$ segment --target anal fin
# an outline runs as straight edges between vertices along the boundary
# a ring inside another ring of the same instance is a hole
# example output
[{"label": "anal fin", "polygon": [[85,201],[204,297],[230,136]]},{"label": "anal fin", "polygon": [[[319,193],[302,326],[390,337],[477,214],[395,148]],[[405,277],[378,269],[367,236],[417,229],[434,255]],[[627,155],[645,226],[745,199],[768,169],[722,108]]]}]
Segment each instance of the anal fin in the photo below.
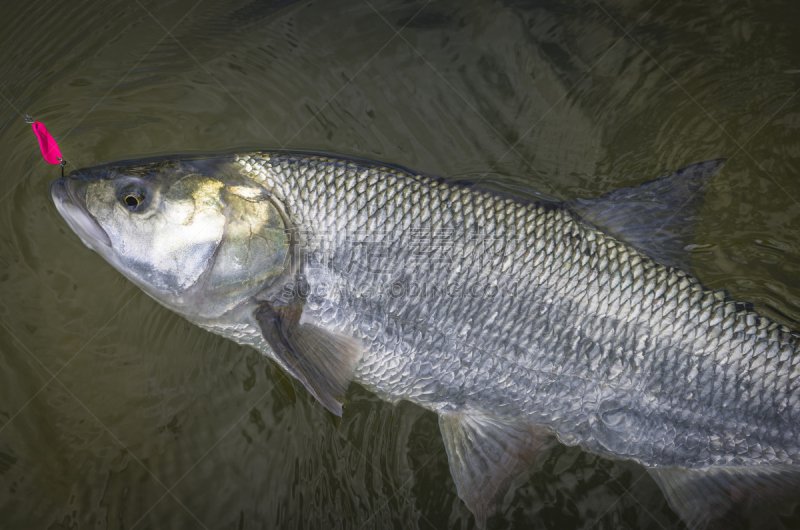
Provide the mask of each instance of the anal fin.
[{"label": "anal fin", "polygon": [[692,530],[736,527],[738,511],[747,507],[758,505],[768,506],[790,500],[800,501],[800,469],[787,466],[720,467],[700,469],[691,469],[675,467],[663,468],[649,468],[648,470],[658,484],[672,508]]},{"label": "anal fin", "polygon": [[458,494],[475,516],[477,527],[484,528],[487,517],[495,512],[512,482],[517,476],[531,467],[541,451],[554,445],[556,440],[550,428],[531,424],[527,421],[491,416],[476,411],[439,413],[439,423],[447,452],[450,470],[457,487]]}]

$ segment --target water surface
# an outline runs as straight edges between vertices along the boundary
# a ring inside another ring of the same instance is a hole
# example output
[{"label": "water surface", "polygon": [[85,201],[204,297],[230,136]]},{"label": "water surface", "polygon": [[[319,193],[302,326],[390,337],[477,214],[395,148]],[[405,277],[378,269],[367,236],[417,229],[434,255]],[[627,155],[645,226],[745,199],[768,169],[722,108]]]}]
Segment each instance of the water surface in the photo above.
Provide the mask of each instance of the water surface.
[{"label": "water surface", "polygon": [[[312,149],[372,158],[454,178],[481,178],[534,190],[561,199],[587,197],[645,181],[695,162],[724,156],[732,159],[711,183],[692,254],[695,271],[708,286],[727,289],[782,322],[800,328],[800,288],[800,84],[800,4],[788,1],[610,1],[561,3],[547,0],[482,2],[290,1],[4,2],[0,8],[0,154],[0,528],[474,528],[474,519],[455,493],[435,415],[408,403],[389,405],[353,384],[341,420],[330,415],[300,386],[259,354],[196,328],[152,301],[81,243],[57,214],[46,190],[59,171],[43,162],[23,114],[44,122],[59,141],[71,169],[124,158],[256,148]],[[607,460],[564,446],[554,449],[508,496],[490,528],[685,528],[641,466]],[[800,507],[752,514],[741,526],[800,528]]]}]

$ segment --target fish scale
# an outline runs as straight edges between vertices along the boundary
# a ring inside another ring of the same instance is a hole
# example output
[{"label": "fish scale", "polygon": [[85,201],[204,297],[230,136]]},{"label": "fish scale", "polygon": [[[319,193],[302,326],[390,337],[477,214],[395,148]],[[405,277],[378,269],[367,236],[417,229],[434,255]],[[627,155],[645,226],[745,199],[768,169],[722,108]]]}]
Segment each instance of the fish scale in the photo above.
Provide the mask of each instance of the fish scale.
[{"label": "fish scale", "polygon": [[[334,307],[325,324],[366,341],[366,353],[356,373],[356,380],[388,400],[409,399],[432,409],[474,408],[502,415],[523,415],[536,424],[551,425],[563,441],[611,456],[632,458],[645,464],[696,467],[734,462],[798,464],[798,430],[792,430],[791,444],[773,453],[763,448],[784,444],[768,427],[796,425],[799,408],[795,395],[778,391],[797,388],[797,337],[755,312],[738,312],[722,293],[703,288],[699,281],[681,270],[659,264],[566,211],[548,205],[498,198],[488,191],[452,187],[425,176],[331,159],[262,153],[239,159],[248,175],[277,196],[294,222],[336,251],[331,260],[318,256],[306,273],[310,283],[322,280],[312,266],[326,269],[343,288],[337,301],[318,300],[310,318]],[[443,231],[455,229],[455,240],[438,254],[453,250],[451,263],[421,273],[402,244],[414,226]],[[387,281],[406,286],[421,276],[427,286],[515,284],[518,291],[489,298],[440,296],[394,297],[381,290]],[[382,276],[351,268],[347,258],[358,251],[345,234],[371,227],[369,244],[381,246],[380,266],[390,273]],[[763,359],[758,350],[766,350],[773,383],[763,388],[747,387],[747,373],[762,368],[737,364],[740,360]],[[713,442],[715,433],[732,421],[741,444],[730,446]],[[471,229],[480,230],[493,245],[482,246],[468,237]],[[780,418],[773,405],[781,398],[785,406]],[[355,286],[360,293],[372,288],[372,297],[354,296]],[[514,262],[500,268],[509,249]],[[430,324],[419,321],[418,315],[436,318]],[[769,359],[783,355],[785,359],[776,363]],[[641,432],[632,444],[630,433]],[[615,421],[625,429],[616,433]]]}]

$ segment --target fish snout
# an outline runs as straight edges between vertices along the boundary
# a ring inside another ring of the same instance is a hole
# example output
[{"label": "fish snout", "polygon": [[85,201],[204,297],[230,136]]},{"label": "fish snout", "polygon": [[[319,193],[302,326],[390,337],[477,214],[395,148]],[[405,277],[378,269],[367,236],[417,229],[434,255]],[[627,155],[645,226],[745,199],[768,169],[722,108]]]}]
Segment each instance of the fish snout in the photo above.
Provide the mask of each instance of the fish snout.
[{"label": "fish snout", "polygon": [[107,233],[97,221],[89,212],[86,206],[86,189],[90,180],[82,175],[69,174],[56,180],[51,184],[50,192],[56,208],[69,225],[89,248],[98,252],[104,247],[111,247],[111,241]]}]

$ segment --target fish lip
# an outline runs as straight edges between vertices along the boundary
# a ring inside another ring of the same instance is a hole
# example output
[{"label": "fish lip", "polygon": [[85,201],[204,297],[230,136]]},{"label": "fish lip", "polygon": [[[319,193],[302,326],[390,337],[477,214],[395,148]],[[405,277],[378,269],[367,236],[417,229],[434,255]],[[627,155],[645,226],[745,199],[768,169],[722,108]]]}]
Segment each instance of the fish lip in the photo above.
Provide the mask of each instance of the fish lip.
[{"label": "fish lip", "polygon": [[70,174],[53,181],[50,186],[50,194],[56,208],[72,229],[90,249],[98,251],[104,246],[110,248],[112,247],[111,241],[106,231],[88,211],[85,205],[85,189],[76,187],[81,177]]}]

